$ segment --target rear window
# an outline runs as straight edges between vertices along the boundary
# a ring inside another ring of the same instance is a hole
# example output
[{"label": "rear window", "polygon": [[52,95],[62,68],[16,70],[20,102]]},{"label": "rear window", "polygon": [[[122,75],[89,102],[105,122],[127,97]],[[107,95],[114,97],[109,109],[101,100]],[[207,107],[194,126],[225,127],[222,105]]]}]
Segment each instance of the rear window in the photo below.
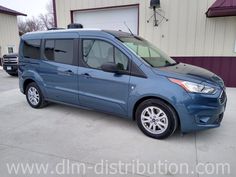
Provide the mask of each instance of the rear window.
[{"label": "rear window", "polygon": [[54,61],[59,63],[70,64],[72,65],[73,63],[73,46],[74,40],[72,39],[60,39],[56,40],[46,40],[45,43],[45,47],[44,54],[47,60]]},{"label": "rear window", "polygon": [[23,56],[26,58],[39,59],[40,57],[40,50],[41,40],[25,40],[23,43]]}]

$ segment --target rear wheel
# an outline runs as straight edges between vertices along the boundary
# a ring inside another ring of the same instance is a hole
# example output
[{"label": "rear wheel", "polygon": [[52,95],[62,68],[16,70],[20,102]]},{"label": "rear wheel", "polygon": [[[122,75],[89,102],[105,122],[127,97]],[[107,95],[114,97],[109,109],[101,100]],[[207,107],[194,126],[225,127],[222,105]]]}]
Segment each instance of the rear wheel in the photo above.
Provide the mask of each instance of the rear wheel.
[{"label": "rear wheel", "polygon": [[173,134],[177,127],[177,116],[173,108],[163,101],[158,99],[148,99],[150,100],[146,100],[139,105],[136,111],[136,117],[137,123],[141,131],[146,135],[153,138],[158,139],[163,139],[168,137]]},{"label": "rear wheel", "polygon": [[47,103],[44,99],[43,95],[40,89],[36,83],[34,82],[31,83],[27,85],[25,95],[26,93],[26,98],[30,106],[34,108],[41,108],[47,105]]}]

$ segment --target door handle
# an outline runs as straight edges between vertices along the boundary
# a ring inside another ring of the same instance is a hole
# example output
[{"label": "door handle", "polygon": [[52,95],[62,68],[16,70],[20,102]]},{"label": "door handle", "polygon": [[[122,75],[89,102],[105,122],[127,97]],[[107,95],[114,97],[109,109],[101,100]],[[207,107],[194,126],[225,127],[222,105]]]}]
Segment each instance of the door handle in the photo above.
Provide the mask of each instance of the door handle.
[{"label": "door handle", "polygon": [[66,70],[68,71],[64,71],[67,73],[73,73],[72,70]]},{"label": "door handle", "polygon": [[73,71],[71,70],[68,70],[64,71],[58,71],[58,74],[61,75],[72,75],[73,73]]},{"label": "door handle", "polygon": [[80,75],[84,77],[87,78],[91,78],[91,75],[87,73],[84,73]]}]

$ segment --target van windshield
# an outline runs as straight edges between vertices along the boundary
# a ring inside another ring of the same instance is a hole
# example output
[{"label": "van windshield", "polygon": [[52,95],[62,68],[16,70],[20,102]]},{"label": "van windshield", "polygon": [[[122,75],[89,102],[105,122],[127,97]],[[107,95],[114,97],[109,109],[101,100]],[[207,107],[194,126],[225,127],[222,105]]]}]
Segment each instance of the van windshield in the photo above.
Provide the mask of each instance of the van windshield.
[{"label": "van windshield", "polygon": [[166,54],[159,49],[157,48],[149,42],[141,38],[134,36],[132,37],[120,37],[119,40],[123,42],[123,44],[129,48],[131,50],[137,55],[144,60],[153,67],[161,67],[172,66],[178,64],[178,62],[177,62],[171,58]]}]

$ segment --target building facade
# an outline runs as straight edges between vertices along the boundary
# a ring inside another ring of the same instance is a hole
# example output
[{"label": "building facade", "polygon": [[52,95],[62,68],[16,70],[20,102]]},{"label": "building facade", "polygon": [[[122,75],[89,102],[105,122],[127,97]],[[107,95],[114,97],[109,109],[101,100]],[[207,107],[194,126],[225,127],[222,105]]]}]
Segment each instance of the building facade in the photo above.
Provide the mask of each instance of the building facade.
[{"label": "building facade", "polygon": [[177,60],[187,63],[194,64],[208,69],[221,76],[224,80],[227,86],[236,86],[236,58],[236,0],[160,0],[160,8],[157,8],[156,20],[156,26],[154,21],[155,17],[153,9],[150,6],[150,0],[61,0],[53,0],[55,17],[58,27],[65,27],[70,23],[80,23],[87,28],[97,28],[119,30],[127,31],[126,25],[135,33],[145,38]]},{"label": "building facade", "polygon": [[26,16],[26,15],[21,13],[7,8],[2,6],[0,6],[0,59],[5,54],[18,52],[18,47],[20,38],[19,37],[18,27],[17,22],[17,16],[20,15]]}]

